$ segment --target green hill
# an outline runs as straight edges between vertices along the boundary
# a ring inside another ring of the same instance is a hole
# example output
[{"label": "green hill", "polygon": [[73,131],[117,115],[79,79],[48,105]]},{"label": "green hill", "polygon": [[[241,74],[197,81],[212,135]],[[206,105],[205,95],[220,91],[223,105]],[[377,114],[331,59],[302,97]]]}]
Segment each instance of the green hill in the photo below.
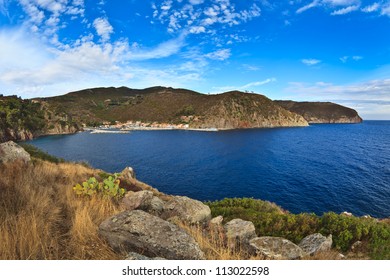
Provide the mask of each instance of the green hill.
[{"label": "green hill", "polygon": [[120,88],[101,88],[89,89],[71,93],[61,96],[49,98],[35,99],[47,104],[56,111],[65,112],[71,115],[75,119],[87,125],[91,125],[104,122],[125,121],[129,120],[147,122],[163,122],[176,124],[185,123],[194,128],[208,128],[213,127],[221,129],[260,127],[301,126],[306,126],[307,122],[300,116],[284,109],[263,95],[246,93],[235,91],[214,95],[207,95],[188,90],[159,87],[149,88],[142,90],[131,89],[122,87]]}]

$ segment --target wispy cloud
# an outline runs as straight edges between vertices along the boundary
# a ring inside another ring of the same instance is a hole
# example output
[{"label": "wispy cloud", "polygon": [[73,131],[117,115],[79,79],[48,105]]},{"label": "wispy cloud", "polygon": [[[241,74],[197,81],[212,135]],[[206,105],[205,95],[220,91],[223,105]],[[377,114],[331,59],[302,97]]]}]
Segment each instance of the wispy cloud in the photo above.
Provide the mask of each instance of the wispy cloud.
[{"label": "wispy cloud", "polygon": [[331,15],[344,15],[350,13],[354,11],[356,11],[360,8],[359,7],[358,5],[352,5],[354,6],[349,6],[332,12]]},{"label": "wispy cloud", "polygon": [[130,60],[136,60],[140,61],[144,60],[157,59],[168,57],[178,53],[182,48],[185,44],[185,34],[182,34],[178,37],[161,43],[155,47],[151,48],[146,48],[142,47],[137,44],[132,46],[130,51],[126,57]]},{"label": "wispy cloud", "polygon": [[304,12],[308,10],[318,6],[320,5],[320,1],[318,0],[316,0],[312,2],[298,9],[298,10],[295,12],[299,14]]},{"label": "wispy cloud", "polygon": [[363,57],[361,56],[356,55],[354,56],[346,56],[340,57],[340,61],[344,63],[348,62],[346,61],[353,59],[351,60],[358,61],[363,59]]},{"label": "wispy cloud", "polygon": [[260,81],[251,82],[244,85],[238,86],[228,86],[218,87],[214,87],[214,92],[212,93],[217,93],[229,91],[234,90],[245,91],[249,90],[253,91],[258,87],[274,82],[278,81],[277,80],[277,79],[273,77],[271,78],[267,78],[266,80]]},{"label": "wispy cloud", "polygon": [[380,6],[380,4],[378,3],[374,3],[371,5],[367,6],[363,8],[362,9],[363,12],[367,13],[371,13],[379,10]]},{"label": "wispy cloud", "polygon": [[309,66],[313,66],[318,64],[321,63],[321,60],[315,59],[302,59],[301,62],[306,65]]},{"label": "wispy cloud", "polygon": [[231,52],[230,49],[222,49],[206,54],[205,57],[206,57],[213,60],[220,60],[222,61],[227,59],[231,56]]}]

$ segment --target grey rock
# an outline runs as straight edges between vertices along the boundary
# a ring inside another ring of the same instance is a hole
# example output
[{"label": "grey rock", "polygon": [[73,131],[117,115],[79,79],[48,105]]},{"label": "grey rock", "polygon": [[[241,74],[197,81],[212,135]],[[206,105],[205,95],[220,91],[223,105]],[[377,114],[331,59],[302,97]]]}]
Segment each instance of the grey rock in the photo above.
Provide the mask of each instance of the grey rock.
[{"label": "grey rock", "polygon": [[0,163],[5,163],[15,161],[22,161],[26,163],[31,161],[31,159],[30,154],[26,152],[23,148],[14,142],[13,141],[10,141],[0,144]]},{"label": "grey rock", "polygon": [[150,258],[158,257],[177,260],[186,259],[193,260],[200,259],[204,259],[204,254],[199,247],[195,240],[184,231],[177,226],[165,221],[160,218],[139,210],[126,211],[116,215],[104,221],[99,227],[99,233],[115,251],[119,252],[123,251],[130,252],[134,252]]},{"label": "grey rock", "polygon": [[168,219],[177,216],[181,221],[192,224],[196,224],[206,222],[211,219],[211,211],[209,207],[201,202],[184,196],[174,196],[169,201],[165,203],[164,211],[161,217],[164,219]]},{"label": "grey rock", "polygon": [[301,259],[305,255],[303,250],[300,247],[288,240],[280,237],[271,237],[265,236],[267,237],[258,237],[251,240],[249,244],[252,250],[256,255],[260,255],[272,260],[290,260]]},{"label": "grey rock", "polygon": [[127,255],[125,260],[166,260],[166,259],[158,257],[152,258],[147,257],[143,255],[133,252],[129,252],[131,253],[127,253],[129,254]]},{"label": "grey rock", "polygon": [[147,210],[148,212],[152,214],[160,216],[164,209],[164,202],[159,198],[155,196],[154,196],[150,202],[150,204]]},{"label": "grey rock", "polygon": [[122,199],[122,203],[126,210],[133,210],[137,209],[144,210],[148,209],[153,198],[153,192],[149,191],[145,191],[133,192],[129,191],[131,192],[126,193],[125,197]]},{"label": "grey rock", "polygon": [[255,228],[254,224],[252,222],[243,220],[241,219],[234,219],[226,223],[224,227],[229,248],[234,248],[238,245],[239,246],[246,247],[250,240],[256,237]]},{"label": "grey rock", "polygon": [[164,206],[164,202],[159,198],[154,196],[152,191],[143,190],[145,191],[132,192],[128,192],[122,200],[122,204],[126,210],[142,210],[147,212],[151,214],[159,216],[163,212]]},{"label": "grey rock", "polygon": [[313,255],[319,252],[328,251],[331,249],[332,245],[332,234],[327,237],[326,237],[319,233],[318,233],[307,236],[299,243],[299,247],[301,247],[305,253],[310,254],[308,255]]}]

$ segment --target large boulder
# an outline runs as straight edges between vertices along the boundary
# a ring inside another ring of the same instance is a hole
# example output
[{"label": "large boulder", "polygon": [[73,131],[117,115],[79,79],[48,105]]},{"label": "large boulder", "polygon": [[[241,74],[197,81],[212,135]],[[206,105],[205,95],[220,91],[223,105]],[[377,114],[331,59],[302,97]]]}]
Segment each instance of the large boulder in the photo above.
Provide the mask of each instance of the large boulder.
[{"label": "large boulder", "polygon": [[26,152],[23,148],[14,142],[13,141],[9,141],[4,143],[0,144],[0,164],[15,161],[22,161],[26,163],[30,161],[31,159],[30,154]]},{"label": "large boulder", "polygon": [[159,198],[154,196],[152,191],[143,190],[145,191],[133,192],[128,192],[122,200],[122,204],[126,210],[143,210],[151,214],[157,215],[157,216],[161,214],[163,210],[164,206],[164,202]]},{"label": "large boulder", "polygon": [[236,248],[236,246],[244,247],[244,248],[248,245],[249,241],[250,240],[256,237],[255,227],[253,223],[249,221],[247,221],[240,219],[234,219],[226,223],[224,227],[229,248]]},{"label": "large boulder", "polygon": [[163,219],[167,219],[175,217],[184,222],[192,224],[196,224],[200,223],[207,222],[211,219],[211,211],[209,207],[201,202],[184,196],[175,196],[165,203],[164,210],[162,217]]},{"label": "large boulder", "polygon": [[317,234],[313,234],[306,237],[299,243],[299,247],[301,247],[306,254],[312,255],[316,254],[318,252],[328,251],[331,249],[332,245],[332,234],[327,237],[326,237],[319,233],[315,233]]},{"label": "large boulder", "polygon": [[149,207],[151,202],[153,198],[153,192],[149,191],[143,191],[135,192],[129,191],[122,200],[122,204],[126,210],[133,210],[137,209],[141,210],[145,210]]},{"label": "large boulder", "polygon": [[305,255],[303,251],[300,247],[288,240],[280,237],[270,237],[266,236],[264,237],[258,237],[250,240],[250,246],[253,252],[257,255],[263,256],[267,259],[276,260],[290,260],[301,259]]},{"label": "large boulder", "polygon": [[140,210],[135,210],[131,211],[126,211],[116,215],[104,221],[99,227],[99,233],[109,244],[115,251],[119,252],[123,251],[130,252],[134,252],[150,258],[158,257],[177,260],[185,259],[193,260],[200,259],[204,259],[204,255],[195,240],[184,231],[177,226]]}]

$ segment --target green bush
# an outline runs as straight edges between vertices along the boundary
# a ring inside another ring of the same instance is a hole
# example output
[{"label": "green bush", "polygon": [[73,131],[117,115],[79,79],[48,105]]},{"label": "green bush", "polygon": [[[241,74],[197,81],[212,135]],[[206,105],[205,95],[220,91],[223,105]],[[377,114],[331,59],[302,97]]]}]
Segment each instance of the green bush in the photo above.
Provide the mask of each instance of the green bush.
[{"label": "green bush", "polygon": [[104,179],[103,182],[99,182],[95,177],[91,177],[86,181],[81,184],[78,184],[73,187],[75,193],[80,196],[86,196],[101,195],[104,197],[119,198],[123,197],[126,192],[124,188],[120,188],[120,181],[118,178],[119,174],[115,172],[114,176],[108,176],[108,178]]}]

